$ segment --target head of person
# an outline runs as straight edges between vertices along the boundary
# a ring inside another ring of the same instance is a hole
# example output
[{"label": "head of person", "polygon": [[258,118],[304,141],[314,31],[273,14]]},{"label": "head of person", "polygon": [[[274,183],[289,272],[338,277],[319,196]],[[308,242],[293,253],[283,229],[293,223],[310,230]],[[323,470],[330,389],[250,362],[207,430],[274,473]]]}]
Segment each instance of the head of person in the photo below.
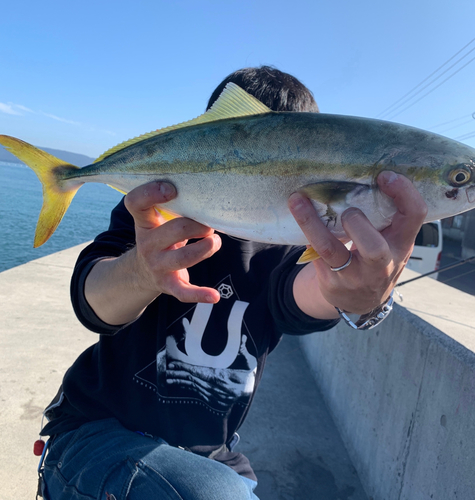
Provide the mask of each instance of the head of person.
[{"label": "head of person", "polygon": [[311,112],[319,112],[318,106],[311,91],[306,87],[296,78],[291,75],[269,66],[256,67],[246,68],[235,71],[224,79],[213,92],[210,98],[206,109],[208,110],[219,97],[227,84],[231,82],[237,85],[253,96],[274,111]]}]

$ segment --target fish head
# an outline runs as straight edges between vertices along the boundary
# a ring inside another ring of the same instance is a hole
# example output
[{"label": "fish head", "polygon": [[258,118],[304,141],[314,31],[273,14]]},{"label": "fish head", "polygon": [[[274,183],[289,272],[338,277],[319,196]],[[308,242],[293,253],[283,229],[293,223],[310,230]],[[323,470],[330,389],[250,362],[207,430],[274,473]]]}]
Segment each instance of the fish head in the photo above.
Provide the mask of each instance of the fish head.
[{"label": "fish head", "polygon": [[428,213],[425,222],[451,217],[475,208],[475,149],[463,143],[429,132],[400,125],[390,124],[396,138],[390,148],[384,148],[373,172],[373,183],[381,170],[391,170],[404,175],[410,179],[425,201],[428,209]]},{"label": "fish head", "polygon": [[413,181],[416,187],[422,195],[428,207],[427,221],[442,219],[462,213],[475,208],[475,154],[473,157],[459,158],[444,164],[436,171],[436,175],[430,179],[431,175],[424,178],[422,172],[426,169],[422,169],[421,175],[416,175]]}]

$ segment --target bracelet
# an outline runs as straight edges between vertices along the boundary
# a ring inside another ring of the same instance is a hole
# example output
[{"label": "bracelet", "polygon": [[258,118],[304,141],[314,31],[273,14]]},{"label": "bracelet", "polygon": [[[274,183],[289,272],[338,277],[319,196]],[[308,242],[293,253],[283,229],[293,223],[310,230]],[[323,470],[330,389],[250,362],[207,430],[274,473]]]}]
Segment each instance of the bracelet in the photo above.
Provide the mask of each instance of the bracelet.
[{"label": "bracelet", "polygon": [[352,328],[358,330],[369,330],[379,325],[389,314],[392,311],[394,302],[393,293],[392,290],[389,298],[382,304],[368,313],[360,316],[355,322],[351,320],[347,312],[341,310],[337,307],[335,307],[341,317],[345,322],[348,325]]}]

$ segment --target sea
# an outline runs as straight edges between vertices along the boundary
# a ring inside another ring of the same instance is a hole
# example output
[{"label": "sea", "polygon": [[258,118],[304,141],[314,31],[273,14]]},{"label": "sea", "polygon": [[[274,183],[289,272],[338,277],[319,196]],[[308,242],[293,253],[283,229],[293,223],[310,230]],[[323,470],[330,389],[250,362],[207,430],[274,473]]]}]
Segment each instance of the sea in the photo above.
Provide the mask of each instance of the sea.
[{"label": "sea", "polygon": [[32,247],[37,220],[42,204],[42,187],[34,172],[24,164],[0,162],[0,272],[53,253],[91,240],[97,235],[109,228],[110,212],[122,197],[120,193],[106,185],[90,183],[86,184],[79,189],[57,230],[47,242],[36,250]]}]

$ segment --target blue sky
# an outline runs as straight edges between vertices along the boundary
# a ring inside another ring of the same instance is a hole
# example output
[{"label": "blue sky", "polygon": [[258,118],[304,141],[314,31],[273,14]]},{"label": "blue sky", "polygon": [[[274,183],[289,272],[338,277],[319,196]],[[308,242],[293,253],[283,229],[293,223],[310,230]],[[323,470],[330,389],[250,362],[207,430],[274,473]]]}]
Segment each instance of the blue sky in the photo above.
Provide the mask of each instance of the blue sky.
[{"label": "blue sky", "polygon": [[[322,112],[375,117],[417,85],[474,38],[475,1],[471,0],[403,0],[390,2],[378,0],[285,1],[181,0],[90,1],[72,2],[19,0],[2,6],[0,21],[0,133],[16,136],[35,145],[67,150],[95,157],[110,147],[133,136],[192,118],[202,113],[211,91],[227,74],[241,67],[269,64],[295,75],[313,91]],[[475,132],[475,60],[427,96],[395,117],[395,121],[435,131],[455,138]],[[417,96],[422,96],[475,56],[475,50],[435,83]],[[444,69],[475,47],[475,41]],[[475,147],[475,137],[462,141]]]}]

